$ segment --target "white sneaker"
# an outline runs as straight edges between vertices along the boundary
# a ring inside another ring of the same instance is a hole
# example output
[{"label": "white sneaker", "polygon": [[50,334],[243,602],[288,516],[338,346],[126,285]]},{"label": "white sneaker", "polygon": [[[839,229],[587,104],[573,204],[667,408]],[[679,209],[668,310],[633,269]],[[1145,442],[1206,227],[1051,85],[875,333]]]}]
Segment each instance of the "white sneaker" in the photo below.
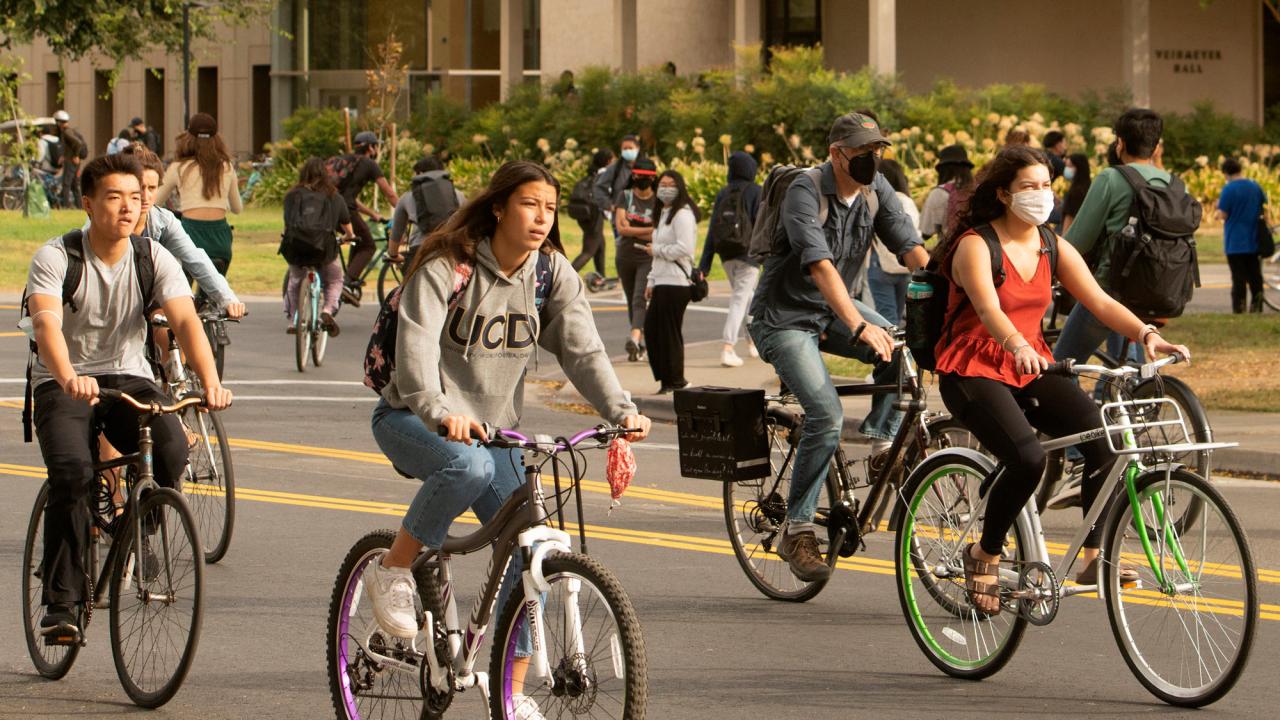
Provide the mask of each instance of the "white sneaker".
[{"label": "white sneaker", "polygon": [[546,720],[545,716],[541,713],[536,701],[529,697],[522,694],[517,693],[512,695],[512,699],[514,710],[514,718],[517,720]]},{"label": "white sneaker", "polygon": [[721,358],[721,365],[727,367],[739,367],[744,364],[744,360],[740,357],[731,349],[722,351]]},{"label": "white sneaker", "polygon": [[748,353],[750,357],[755,358],[759,358],[760,356],[758,351],[756,347],[752,341],[748,341]]},{"label": "white sneaker", "polygon": [[410,640],[417,635],[419,627],[413,600],[417,593],[416,583],[408,568],[387,568],[382,566],[380,558],[371,562],[365,574],[365,587],[372,602],[374,617],[383,630],[398,638]]}]

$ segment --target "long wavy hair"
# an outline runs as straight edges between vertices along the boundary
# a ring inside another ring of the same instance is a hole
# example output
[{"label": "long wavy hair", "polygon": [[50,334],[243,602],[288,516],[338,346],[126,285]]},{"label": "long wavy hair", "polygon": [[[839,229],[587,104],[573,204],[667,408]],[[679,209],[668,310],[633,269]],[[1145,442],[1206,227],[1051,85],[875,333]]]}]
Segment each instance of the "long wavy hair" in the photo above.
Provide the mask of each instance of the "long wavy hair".
[{"label": "long wavy hair", "polygon": [[1032,165],[1043,165],[1049,168],[1049,160],[1041,150],[1025,145],[1010,145],[1001,149],[994,158],[979,171],[974,189],[967,200],[960,208],[952,231],[944,243],[939,243],[934,252],[934,258],[945,258],[956,241],[972,229],[1002,217],[1009,208],[1000,201],[997,190],[1008,190],[1021,170]]},{"label": "long wavy hair", "polygon": [[[512,161],[504,164],[494,173],[486,189],[456,212],[439,228],[428,235],[405,274],[405,281],[424,264],[439,257],[447,256],[458,262],[474,263],[476,246],[481,239],[494,237],[498,224],[494,209],[505,207],[509,199],[519,187],[531,182],[542,182],[552,186],[558,198],[561,188],[555,177],[544,166],[528,161]],[[553,221],[552,226],[540,249],[542,253],[563,252],[557,216]]]},{"label": "long wavy hair", "polygon": [[337,189],[330,179],[323,160],[318,157],[312,156],[305,162],[300,171],[298,181],[290,190],[302,188],[324,193],[331,196],[337,193]]},{"label": "long wavy hair", "polygon": [[198,168],[202,179],[203,195],[206,200],[211,199],[218,195],[225,169],[231,165],[231,155],[220,133],[214,133],[209,137],[202,138],[185,131],[177,137],[175,161],[180,163],[190,160],[194,162],[181,169],[182,174],[189,173],[194,167]]}]

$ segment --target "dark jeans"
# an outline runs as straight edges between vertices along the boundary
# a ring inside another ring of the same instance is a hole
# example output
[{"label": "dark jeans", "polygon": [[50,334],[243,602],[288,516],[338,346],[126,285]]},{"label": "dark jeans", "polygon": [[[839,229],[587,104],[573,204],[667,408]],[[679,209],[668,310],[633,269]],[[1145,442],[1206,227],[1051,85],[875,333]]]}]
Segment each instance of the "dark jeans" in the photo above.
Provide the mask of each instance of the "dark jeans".
[{"label": "dark jeans", "polygon": [[1248,254],[1235,254],[1227,255],[1227,261],[1230,269],[1232,285],[1231,290],[1231,297],[1233,309],[1236,313],[1245,311],[1246,291],[1246,284],[1249,292],[1248,297],[1252,298],[1259,297],[1263,292],[1263,281],[1261,269],[1261,258],[1255,253]]},{"label": "dark jeans", "polygon": [[691,299],[691,289],[687,286],[659,285],[654,287],[644,324],[648,360],[655,379],[665,386],[676,387],[685,385],[684,366],[684,347],[682,327],[685,311]]},{"label": "dark jeans", "polygon": [[[93,468],[98,446],[94,431],[99,422],[103,423],[107,440],[122,453],[129,454],[138,450],[138,411],[121,401],[103,401],[94,406],[66,395],[56,382],[48,381],[35,389],[35,427],[41,452],[48,472],[49,497],[44,516],[43,603],[73,603],[86,601],[86,580],[88,569],[84,564],[91,522],[90,500],[96,490]],[[183,471],[188,459],[186,436],[177,418],[171,414],[152,419],[153,467],[156,483],[172,488]],[[148,379],[126,375],[95,376],[100,387],[118,389],[140,401],[165,400],[162,391]]]},{"label": "dark jeans", "polygon": [[626,252],[616,252],[616,266],[626,300],[631,329],[641,329],[645,328],[647,301],[644,296],[644,292],[652,265],[652,258],[647,256],[642,261]]},{"label": "dark jeans", "polygon": [[582,249],[579,255],[571,262],[575,271],[579,271],[589,262],[593,262],[595,271],[602,276],[607,275],[605,260],[605,239],[603,233],[603,213],[593,212],[591,220],[585,223],[580,221],[578,223],[583,233]]},{"label": "dark jeans", "polygon": [[80,179],[78,174],[79,166],[66,161],[62,175],[61,199],[63,207],[77,209],[81,207]]},{"label": "dark jeans", "polygon": [[[988,492],[988,505],[980,545],[989,554],[1000,554],[1008,530],[1027,501],[1034,493],[1044,473],[1046,456],[1036,437],[1036,429],[1054,438],[1101,428],[1101,420],[1097,406],[1070,378],[1059,376],[1041,376],[1021,389],[991,379],[942,374],[939,383],[940,393],[946,407],[1006,468],[1004,474]],[[1096,499],[1102,483],[1116,459],[1103,438],[1076,446],[1085,457],[1082,499],[1085,514]],[[1087,548],[1098,548],[1102,527],[1100,522],[1091,530],[1084,543]]]},{"label": "dark jeans", "polygon": [[356,209],[349,209],[352,228],[356,238],[355,242],[351,249],[346,270],[345,280],[349,282],[359,279],[362,272],[377,251],[377,247],[370,230],[362,215]]}]

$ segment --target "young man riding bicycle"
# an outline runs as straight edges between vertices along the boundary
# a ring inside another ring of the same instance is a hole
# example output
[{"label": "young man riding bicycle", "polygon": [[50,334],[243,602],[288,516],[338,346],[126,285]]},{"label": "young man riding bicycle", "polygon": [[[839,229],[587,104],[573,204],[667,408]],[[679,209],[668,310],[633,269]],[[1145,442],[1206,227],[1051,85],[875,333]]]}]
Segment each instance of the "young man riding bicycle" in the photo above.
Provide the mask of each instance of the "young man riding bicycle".
[{"label": "young man riding bicycle", "polygon": [[362,218],[362,214],[381,224],[387,220],[372,209],[360,202],[359,197],[369,183],[375,183],[394,208],[399,199],[377,162],[380,148],[378,137],[371,131],[363,131],[356,134],[354,141],[354,154],[343,159],[345,170],[337,181],[338,189],[347,204],[352,226],[357,239],[351,251],[344,280],[343,299],[354,306],[359,307],[362,291],[361,273],[376,253],[377,247],[369,228]]},{"label": "young man riding bicycle", "polygon": [[[176,259],[160,245],[132,234],[141,217],[143,169],[135,157],[121,154],[93,159],[81,172],[83,207],[90,220],[88,229],[52,239],[35,253],[29,270],[27,304],[38,352],[32,368],[35,429],[48,474],[50,493],[46,510],[43,565],[45,617],[40,621],[43,634],[76,638],[75,604],[87,601],[84,560],[91,521],[88,499],[94,483],[94,429],[99,422],[112,445],[128,453],[137,450],[138,411],[121,402],[102,402],[99,387],[121,390],[142,401],[162,400],[166,397],[155,384],[146,352],[149,307],[161,307],[205,390],[209,409],[223,409],[231,403],[231,392],[221,386],[209,346],[192,301],[190,288]],[[176,417],[167,415],[152,420],[155,480],[162,486],[173,486],[187,463],[188,441]],[[79,281],[67,277],[68,267],[80,266]],[[83,259],[78,264],[69,260],[68,246]],[[150,252],[150,257],[135,256],[135,248]]]},{"label": "young man riding bicycle", "polygon": [[[825,352],[875,363],[874,381],[881,384],[895,382],[898,368],[890,362],[893,346],[886,319],[849,295],[875,234],[913,270],[924,266],[928,260],[917,231],[903,211],[894,190],[877,171],[880,154],[888,143],[874,117],[863,111],[838,117],[829,133],[829,160],[821,166],[817,184],[802,176],[788,187],[780,209],[779,225],[786,238],[785,251],[767,257],[752,305],[749,331],[762,358],[773,365],[784,385],[795,394],[806,414],[795,457],[787,506],[787,527],[777,552],[801,581],[825,580],[831,573],[819,549],[813,521],[822,480],[840,440],[844,409],[820,354]],[[893,409],[894,395],[874,395],[871,410],[860,431],[873,440],[873,453],[886,451],[901,421],[901,413]],[[824,203],[827,209],[825,223],[818,223]]]}]

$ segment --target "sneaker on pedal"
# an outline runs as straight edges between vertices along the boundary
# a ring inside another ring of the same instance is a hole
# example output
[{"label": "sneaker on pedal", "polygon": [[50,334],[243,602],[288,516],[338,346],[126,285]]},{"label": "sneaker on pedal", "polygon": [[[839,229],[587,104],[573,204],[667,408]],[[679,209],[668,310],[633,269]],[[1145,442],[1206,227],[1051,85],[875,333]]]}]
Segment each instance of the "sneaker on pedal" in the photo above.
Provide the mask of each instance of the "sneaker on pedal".
[{"label": "sneaker on pedal", "polygon": [[536,701],[529,697],[518,693],[513,693],[512,698],[513,711],[514,711],[513,717],[517,720],[546,720],[545,716],[541,713]]},{"label": "sneaker on pedal", "polygon": [[805,530],[797,533],[785,533],[777,549],[777,553],[780,558],[787,561],[793,574],[800,580],[806,582],[824,581],[830,577],[831,569],[823,558],[814,532]]},{"label": "sneaker on pedal", "polygon": [[418,634],[419,626],[414,604],[414,598],[417,593],[416,583],[409,568],[391,568],[383,567],[380,558],[369,563],[365,585],[373,606],[374,618],[383,630],[395,637],[407,640],[413,639]]},{"label": "sneaker on pedal", "polygon": [[321,327],[327,332],[330,337],[337,337],[340,333],[340,329],[333,315],[328,312],[321,312]]},{"label": "sneaker on pedal", "polygon": [[361,306],[362,289],[360,281],[349,282],[344,282],[341,293],[341,300],[357,308]]},{"label": "sneaker on pedal", "polygon": [[74,605],[69,603],[52,603],[46,607],[46,612],[40,623],[40,634],[44,637],[45,645],[73,645],[79,642],[80,636]]}]

